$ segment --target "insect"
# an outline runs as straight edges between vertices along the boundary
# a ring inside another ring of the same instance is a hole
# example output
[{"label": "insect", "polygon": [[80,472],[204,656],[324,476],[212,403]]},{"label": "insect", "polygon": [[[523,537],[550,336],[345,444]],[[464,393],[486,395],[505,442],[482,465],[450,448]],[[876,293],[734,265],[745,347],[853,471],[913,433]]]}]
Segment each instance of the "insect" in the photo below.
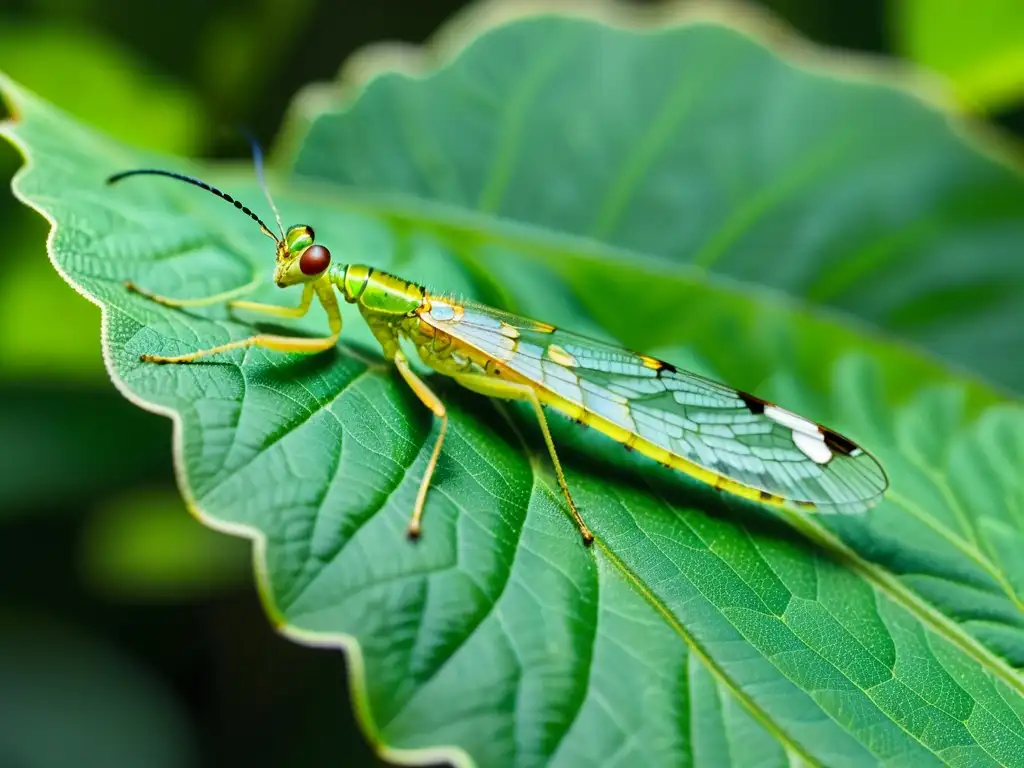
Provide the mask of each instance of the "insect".
[{"label": "insect", "polygon": [[[310,355],[334,348],[343,327],[336,292],[356,306],[389,360],[416,396],[438,418],[440,425],[407,527],[410,537],[419,537],[426,498],[448,428],[446,405],[413,369],[399,342],[408,340],[426,365],[478,394],[529,403],[537,419],[561,490],[586,545],[594,539],[570,493],[544,410],[544,404],[611,437],[625,446],[727,493],[769,505],[839,512],[861,512],[878,503],[889,483],[879,462],[846,437],[759,398],[674,367],[669,363],[481,305],[430,293],[425,288],[369,266],[333,262],[329,248],[316,242],[313,227],[302,224],[285,228],[263,179],[261,160],[256,149],[257,175],[281,232],[278,237],[253,211],[226,193],[196,178],[160,169],[133,169],[110,176],[108,185],[138,174],[163,176],[196,186],[230,203],[253,220],[276,247],[274,281],[278,287],[302,286],[301,301],[293,308],[232,299],[229,306],[280,318],[304,317],[315,297],[327,312],[330,334],[317,338],[262,334],[178,356],[140,355],[143,362],[181,365],[248,346]],[[129,289],[167,307],[194,307],[223,302],[241,294],[239,290],[193,299],[163,298],[129,282]]]}]

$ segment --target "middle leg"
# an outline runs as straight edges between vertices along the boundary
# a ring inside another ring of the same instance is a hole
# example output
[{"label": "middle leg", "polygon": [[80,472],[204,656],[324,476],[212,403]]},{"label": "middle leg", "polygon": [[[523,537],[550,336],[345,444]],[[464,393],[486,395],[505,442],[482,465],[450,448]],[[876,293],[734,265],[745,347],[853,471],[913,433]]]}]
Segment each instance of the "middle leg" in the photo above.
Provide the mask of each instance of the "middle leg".
[{"label": "middle leg", "polygon": [[428,490],[438,461],[448,425],[448,418],[445,406],[440,399],[412,369],[404,353],[399,349],[394,358],[394,362],[400,374],[415,394],[440,420],[440,430],[425,471],[408,525],[408,534],[410,538],[418,538],[421,532],[421,522]]},{"label": "middle leg", "polygon": [[517,400],[529,402],[533,407],[552,461],[558,483],[566,499],[571,514],[583,538],[585,545],[589,546],[593,541],[593,535],[581,516],[569,490],[540,399],[535,390],[527,385],[478,374],[457,374],[452,377],[461,385],[473,391],[492,397],[509,400]]}]

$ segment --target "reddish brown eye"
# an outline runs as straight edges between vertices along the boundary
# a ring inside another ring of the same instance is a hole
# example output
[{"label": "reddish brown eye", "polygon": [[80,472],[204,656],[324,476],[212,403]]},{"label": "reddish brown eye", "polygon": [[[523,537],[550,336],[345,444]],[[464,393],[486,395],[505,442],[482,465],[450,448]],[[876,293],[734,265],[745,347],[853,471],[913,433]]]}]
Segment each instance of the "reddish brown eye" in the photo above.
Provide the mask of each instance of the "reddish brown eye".
[{"label": "reddish brown eye", "polygon": [[299,267],[303,274],[310,276],[318,274],[322,272],[329,266],[331,257],[328,249],[324,246],[315,244],[305,249],[300,258]]}]

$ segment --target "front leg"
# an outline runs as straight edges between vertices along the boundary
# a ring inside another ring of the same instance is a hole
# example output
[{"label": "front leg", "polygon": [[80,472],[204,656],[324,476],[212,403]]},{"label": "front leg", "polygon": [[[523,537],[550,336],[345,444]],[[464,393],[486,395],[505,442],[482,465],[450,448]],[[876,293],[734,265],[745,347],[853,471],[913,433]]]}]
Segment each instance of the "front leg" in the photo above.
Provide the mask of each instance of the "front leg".
[{"label": "front leg", "polygon": [[315,291],[313,283],[306,283],[303,288],[303,292],[299,305],[295,307],[288,307],[260,302],[244,301],[231,301],[228,305],[230,310],[244,310],[281,318],[297,319],[305,316],[310,308]]},{"label": "front leg", "polygon": [[331,332],[328,336],[317,338],[292,337],[268,334],[263,334],[178,356],[164,356],[148,354],[139,355],[142,361],[159,364],[186,364],[211,355],[243,348],[258,347],[283,352],[295,352],[305,354],[312,354],[328,350],[336,344],[342,328],[342,320],[337,301],[329,284],[322,285],[318,282],[305,284],[302,302],[295,308],[282,307],[251,302],[237,302],[247,308],[273,315],[295,318],[304,316],[308,312],[314,292],[323,305],[328,316]]},{"label": "front leg", "polygon": [[163,296],[151,292],[128,280],[123,284],[128,291],[142,296],[155,303],[172,308],[189,308],[209,306],[226,302],[236,297],[246,295],[256,289],[262,281],[262,278],[257,277],[247,284],[239,287],[204,297],[182,299]]}]

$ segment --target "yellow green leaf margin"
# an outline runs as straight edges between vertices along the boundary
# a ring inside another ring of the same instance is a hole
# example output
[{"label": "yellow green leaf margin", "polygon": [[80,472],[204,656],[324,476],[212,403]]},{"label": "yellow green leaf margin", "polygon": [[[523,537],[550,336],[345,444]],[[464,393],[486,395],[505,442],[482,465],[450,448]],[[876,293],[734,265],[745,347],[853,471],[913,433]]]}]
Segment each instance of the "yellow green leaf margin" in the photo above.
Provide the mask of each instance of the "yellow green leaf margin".
[{"label": "yellow green leaf margin", "polygon": [[[2,83],[16,118],[3,129],[29,160],[15,180],[16,194],[50,220],[49,256],[68,281],[103,308],[104,355],[114,383],[134,402],[173,418],[180,484],[195,513],[213,527],[253,539],[257,577],[267,609],[283,632],[305,643],[345,648],[352,663],[353,697],[365,730],[384,755],[410,763],[446,758],[461,765],[596,764],[617,755],[634,764],[743,763],[757,756],[764,764],[1017,763],[1024,761],[1022,685],[1016,669],[1020,652],[1020,523],[1005,511],[1022,494],[1018,471],[1024,425],[1021,406],[916,352],[828,314],[794,306],[781,297],[587,242],[449,209],[376,199],[299,180],[274,181],[285,218],[309,220],[336,254],[359,253],[381,265],[481,296],[501,288],[480,276],[497,255],[538,301],[592,294],[629,266],[624,292],[653,285],[652,297],[631,314],[636,326],[675,295],[694,297],[686,318],[662,322],[660,344],[687,344],[718,368],[737,356],[754,362],[740,377],[775,372],[764,392],[834,425],[877,450],[893,479],[893,495],[866,520],[801,523],[817,548],[757,509],[736,506],[648,468],[623,468],[617,447],[561,427],[571,482],[599,537],[593,550],[585,551],[558,501],[540,448],[478,400],[444,387],[453,421],[449,462],[436,483],[425,539],[413,548],[400,537],[429,443],[431,421],[385,368],[343,349],[334,358],[299,362],[254,353],[239,364],[156,370],[137,363],[138,352],[169,350],[251,330],[226,316],[171,313],[124,294],[121,279],[144,279],[153,290],[217,289],[268,267],[267,242],[220,202],[169,186],[104,190],[104,174],[139,164],[181,166],[180,160],[145,156],[88,131],[9,82]],[[227,423],[220,416],[254,398],[262,409],[248,436],[257,449],[227,468],[195,450]],[[332,502],[303,517],[327,444],[336,445]],[[249,202],[260,199],[251,177],[206,168],[202,174]],[[593,306],[574,317],[579,325],[618,330]],[[279,448],[302,480],[274,475]],[[288,514],[261,504],[283,493]],[[274,407],[302,423],[283,430]],[[288,536],[308,523],[317,535]],[[361,338],[350,322],[345,338]]]}]

